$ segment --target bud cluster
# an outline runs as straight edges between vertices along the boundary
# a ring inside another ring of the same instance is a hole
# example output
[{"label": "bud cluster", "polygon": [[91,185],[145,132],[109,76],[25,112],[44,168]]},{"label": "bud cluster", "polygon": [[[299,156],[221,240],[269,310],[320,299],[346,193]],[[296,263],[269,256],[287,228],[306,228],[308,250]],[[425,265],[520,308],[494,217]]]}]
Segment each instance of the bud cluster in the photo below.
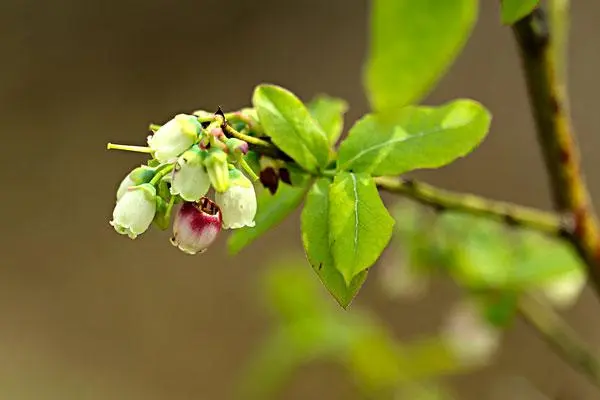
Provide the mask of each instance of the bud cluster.
[{"label": "bud cluster", "polygon": [[[132,170],[122,181],[118,188],[111,224],[117,232],[133,239],[148,230],[153,221],[160,229],[167,229],[170,224],[172,210],[176,207],[171,243],[186,253],[193,254],[203,252],[214,242],[222,228],[231,229],[253,227],[257,206],[254,184],[237,168],[242,167],[253,179],[257,178],[243,157],[248,151],[248,144],[243,140],[227,137],[222,129],[227,123],[221,114],[207,115],[194,115],[180,114],[161,126],[153,126],[153,133],[147,139],[148,147],[109,144],[107,148],[147,153],[152,156],[148,163]],[[214,201],[207,197],[212,188],[214,192]]]}]

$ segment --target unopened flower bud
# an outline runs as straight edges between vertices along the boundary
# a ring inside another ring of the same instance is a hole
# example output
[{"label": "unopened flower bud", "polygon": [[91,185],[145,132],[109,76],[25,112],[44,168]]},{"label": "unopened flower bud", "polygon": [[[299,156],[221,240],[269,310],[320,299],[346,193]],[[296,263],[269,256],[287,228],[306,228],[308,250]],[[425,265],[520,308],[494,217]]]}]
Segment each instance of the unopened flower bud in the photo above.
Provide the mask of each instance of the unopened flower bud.
[{"label": "unopened flower bud", "polygon": [[178,159],[174,168],[171,180],[171,188],[170,190],[172,195],[179,195],[186,201],[197,201],[207,193],[210,188],[210,180],[203,162],[206,152],[195,146],[183,153]]},{"label": "unopened flower bud", "polygon": [[148,137],[148,145],[153,150],[155,158],[162,163],[170,161],[176,158],[192,146],[196,142],[199,133],[201,129],[201,125],[195,116],[183,114],[179,114],[162,126],[152,135]]},{"label": "unopened flower bud", "polygon": [[229,171],[227,154],[221,150],[216,148],[213,148],[209,150],[204,162],[211,182],[216,192],[223,192],[229,188]]},{"label": "unopened flower bud", "polygon": [[110,223],[118,233],[129,236],[132,240],[147,230],[152,222],[156,211],[156,192],[155,187],[147,183],[138,186],[130,187],[117,202],[113,212],[113,218]]},{"label": "unopened flower bud", "polygon": [[254,218],[257,210],[257,202],[254,187],[248,178],[245,177],[241,172],[236,169],[231,169],[229,172],[230,184],[229,188],[223,193],[216,193],[215,199],[221,210],[223,217],[223,227],[226,229],[236,229],[246,226],[251,227],[255,226]]},{"label": "unopened flower bud", "polygon": [[211,129],[209,133],[211,135],[218,139],[222,139],[225,138],[225,134],[222,129],[221,127],[216,127],[212,129]]},{"label": "unopened flower bud", "polygon": [[230,138],[225,141],[229,154],[235,155],[236,154],[247,154],[249,150],[249,146],[247,142],[244,141],[236,138]]},{"label": "unopened flower bud", "polygon": [[219,207],[213,202],[204,196],[199,202],[186,202],[181,205],[175,217],[173,225],[173,236],[171,239],[171,243],[187,254],[203,253],[216,239],[221,229],[222,222]]}]

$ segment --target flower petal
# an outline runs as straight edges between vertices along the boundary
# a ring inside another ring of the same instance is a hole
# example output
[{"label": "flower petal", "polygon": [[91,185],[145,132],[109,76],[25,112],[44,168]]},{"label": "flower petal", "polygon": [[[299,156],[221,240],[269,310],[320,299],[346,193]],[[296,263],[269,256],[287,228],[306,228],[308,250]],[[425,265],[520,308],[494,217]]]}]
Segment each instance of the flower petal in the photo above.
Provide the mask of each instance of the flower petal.
[{"label": "flower petal", "polygon": [[156,192],[155,188],[149,184],[142,184],[142,185],[131,187],[126,191],[118,201],[113,211],[113,218],[110,223],[118,233],[126,235],[133,239],[147,230],[152,222],[156,211],[156,199],[155,201]]},{"label": "flower petal", "polygon": [[180,195],[185,201],[197,201],[207,193],[210,188],[210,179],[203,163],[201,151],[189,150],[179,157],[172,175],[171,195]]},{"label": "flower petal", "polygon": [[154,156],[159,162],[164,163],[176,158],[192,146],[196,141],[202,126],[198,122],[196,117],[184,114],[178,114],[177,116],[166,123],[162,126],[152,135],[148,137],[148,145],[154,152]]},{"label": "flower petal", "polygon": [[232,169],[229,174],[231,183],[229,189],[222,193],[217,192],[214,198],[221,209],[223,217],[223,227],[226,229],[236,229],[246,226],[251,227],[255,226],[254,218],[257,210],[257,202],[254,187],[250,181],[238,170]]}]

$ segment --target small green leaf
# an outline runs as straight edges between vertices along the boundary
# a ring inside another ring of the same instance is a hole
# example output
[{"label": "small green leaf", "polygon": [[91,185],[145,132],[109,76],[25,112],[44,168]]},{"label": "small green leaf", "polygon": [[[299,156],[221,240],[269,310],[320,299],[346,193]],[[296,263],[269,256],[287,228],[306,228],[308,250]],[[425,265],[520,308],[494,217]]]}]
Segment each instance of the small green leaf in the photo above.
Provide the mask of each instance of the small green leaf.
[{"label": "small green leaf", "polygon": [[373,109],[387,113],[394,112],[401,107],[417,101],[428,92],[454,60],[464,46],[473,28],[478,12],[478,0],[455,0],[451,1],[433,0],[374,0],[371,15],[371,35],[369,55],[364,79],[371,105]]},{"label": "small green leaf", "polygon": [[394,224],[393,219],[384,205],[380,197],[372,177],[365,174],[344,173],[337,174],[329,189],[329,243],[332,252],[335,268],[340,271],[348,285],[358,275],[373,265],[390,241]]},{"label": "small green leaf", "polygon": [[315,171],[326,166],[328,162],[330,148],[328,137],[321,127],[311,116],[304,104],[290,91],[274,85],[259,85],[254,92],[252,101],[265,132],[279,148],[291,157],[301,166],[310,171]]},{"label": "small green leaf", "polygon": [[514,23],[518,21],[524,17],[532,12],[538,4],[540,0],[502,0],[501,13],[502,23],[509,25]]},{"label": "small green leaf", "polygon": [[469,215],[454,213],[447,213],[440,218],[438,233],[444,237],[443,241],[452,256],[450,271],[456,280],[465,286],[473,288],[488,288],[514,290],[520,290],[540,287],[574,273],[582,273],[584,269],[575,252],[569,244],[559,239],[547,237],[540,233],[526,230],[513,231],[500,223]]},{"label": "small green leaf", "polygon": [[312,187],[308,193],[301,217],[302,242],[309,262],[326,288],[343,308],[347,308],[366,279],[367,271],[359,273],[348,286],[341,274],[335,267],[329,243],[329,180],[320,178]]},{"label": "small green leaf", "polygon": [[560,279],[573,273],[575,274],[584,273],[585,269],[576,252],[570,243],[560,239],[546,236],[537,232],[524,230],[517,233],[515,238],[518,242],[518,246],[514,246],[514,250],[518,259],[519,263],[511,268],[511,281],[521,286],[530,285],[542,284]]},{"label": "small green leaf", "polygon": [[477,147],[486,136],[491,122],[491,114],[480,104],[472,100],[459,99],[439,107],[409,106],[402,108],[392,119],[373,114],[366,115],[351,128],[348,136],[340,146],[338,158],[339,169],[357,172],[364,172],[376,175],[395,175],[417,169],[438,168],[466,155]]},{"label": "small green leaf", "polygon": [[307,190],[307,187],[293,187],[283,184],[279,186],[275,195],[271,195],[267,190],[263,190],[259,195],[257,201],[257,213],[255,219],[255,227],[246,227],[234,230],[228,240],[228,247],[231,254],[236,254],[270,229],[280,223],[292,212],[297,208],[302,201]]},{"label": "small green leaf", "polygon": [[342,99],[321,95],[312,100],[308,105],[309,112],[315,120],[316,120],[326,133],[328,137],[330,145],[335,144],[339,138],[343,130],[344,116],[348,109],[348,105],[346,101]]}]

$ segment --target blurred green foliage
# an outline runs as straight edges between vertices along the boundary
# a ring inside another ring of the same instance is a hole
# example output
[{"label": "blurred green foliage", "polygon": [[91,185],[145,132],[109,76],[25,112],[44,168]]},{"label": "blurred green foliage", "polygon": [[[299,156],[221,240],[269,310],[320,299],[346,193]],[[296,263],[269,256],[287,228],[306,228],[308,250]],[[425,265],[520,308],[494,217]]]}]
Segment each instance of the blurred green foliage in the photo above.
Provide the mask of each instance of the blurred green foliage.
[{"label": "blurred green foliage", "polygon": [[453,62],[467,41],[477,18],[479,1],[475,0],[372,0],[370,28],[370,48],[365,70],[365,86],[373,109],[384,114],[393,114],[402,107],[420,101],[434,86]]},{"label": "blurred green foliage", "polygon": [[[356,309],[342,312],[298,256],[273,263],[264,276],[263,285],[266,303],[274,318],[273,329],[246,366],[238,391],[238,397],[245,399],[260,399],[277,398],[299,368],[314,362],[331,362],[338,365],[351,375],[357,391],[363,398],[390,399],[448,398],[445,390],[439,389],[436,379],[441,376],[464,371],[468,366],[462,365],[439,335],[408,342],[399,341],[387,326],[377,319],[374,314],[363,309]],[[406,397],[406,393],[421,393],[436,397]]]},{"label": "blurred green foliage", "polygon": [[[551,237],[535,231],[515,227],[499,222],[462,213],[446,211],[440,214],[405,200],[398,204],[395,211],[396,227],[395,245],[402,248],[403,258],[401,268],[410,269],[410,274],[426,280],[435,273],[442,272],[448,274],[463,288],[482,303],[487,304],[484,314],[496,324],[506,325],[516,310],[518,295],[529,292],[543,293],[555,306],[568,306],[577,298],[585,282],[585,272],[584,267],[570,244],[559,238]],[[557,282],[565,283],[571,289],[558,293],[552,289]]]}]

